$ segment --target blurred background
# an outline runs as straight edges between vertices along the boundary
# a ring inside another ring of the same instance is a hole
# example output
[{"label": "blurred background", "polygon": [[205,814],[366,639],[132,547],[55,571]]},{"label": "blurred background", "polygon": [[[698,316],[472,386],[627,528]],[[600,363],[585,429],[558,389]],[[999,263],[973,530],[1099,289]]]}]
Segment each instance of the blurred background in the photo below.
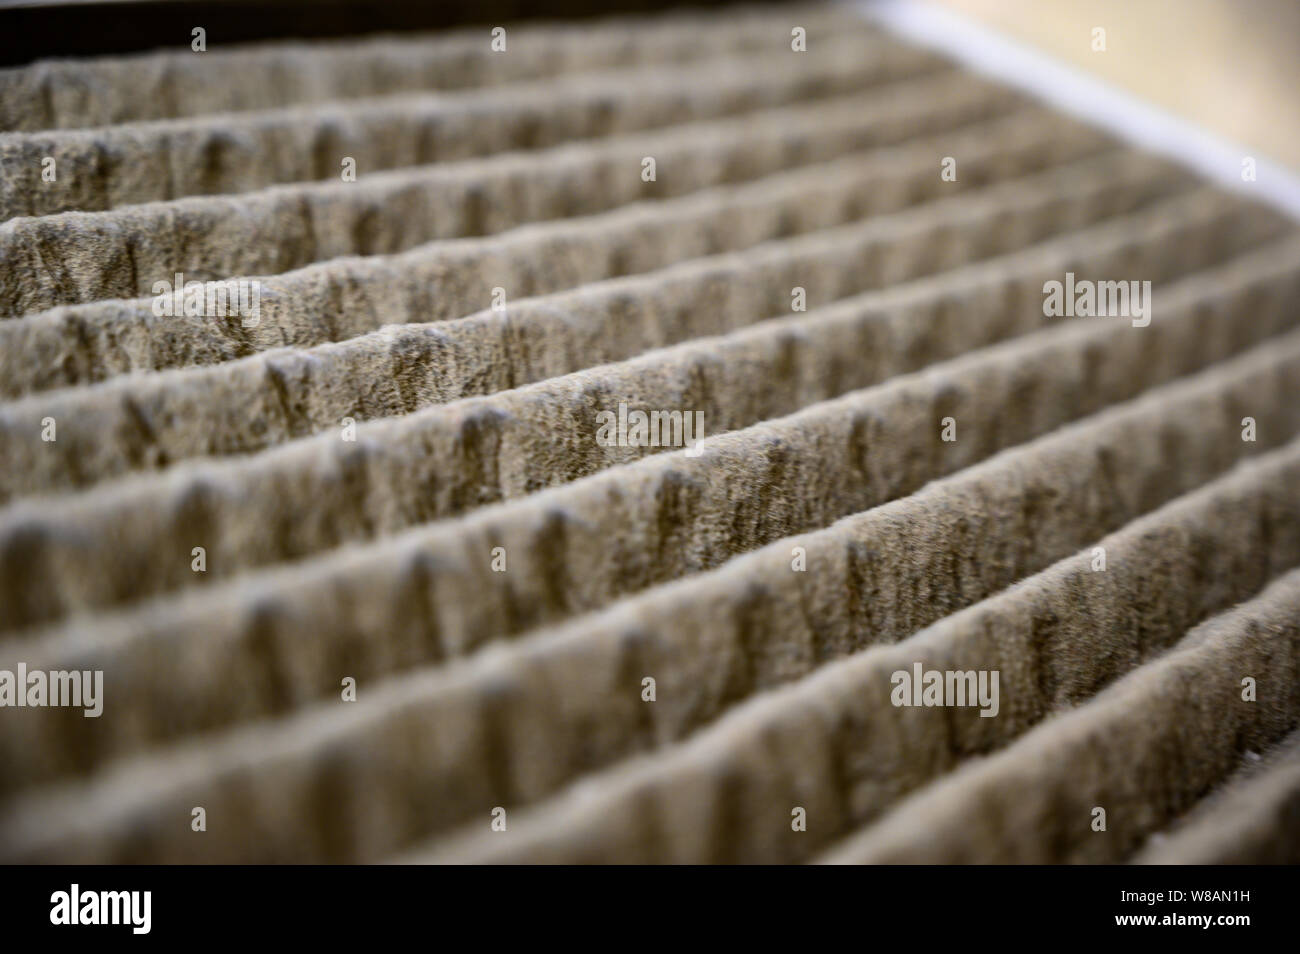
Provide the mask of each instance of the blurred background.
[{"label": "blurred background", "polygon": [[[1292,0],[969,0],[933,0],[940,5],[975,18],[996,29],[1127,88],[1185,118],[1192,119],[1295,170],[1300,170],[1300,103],[1295,92],[1300,86],[1300,3]],[[1092,28],[1106,29],[1106,53],[1092,52]]]},{"label": "blurred background", "polygon": [[[1300,85],[1300,2],[1290,0],[926,0],[951,9],[1108,79],[1293,169],[1300,170],[1300,111],[1295,92]],[[205,23],[215,43],[298,37],[336,37],[371,32],[442,28],[464,24],[553,17],[579,17],[682,6],[709,7],[724,5],[727,0],[695,0],[685,3],[657,0],[238,0],[0,0],[0,65],[22,63],[49,56],[89,55],[149,49],[170,44],[196,23]],[[1107,51],[1102,55],[1091,50],[1091,30],[1098,25],[1107,30]]]}]

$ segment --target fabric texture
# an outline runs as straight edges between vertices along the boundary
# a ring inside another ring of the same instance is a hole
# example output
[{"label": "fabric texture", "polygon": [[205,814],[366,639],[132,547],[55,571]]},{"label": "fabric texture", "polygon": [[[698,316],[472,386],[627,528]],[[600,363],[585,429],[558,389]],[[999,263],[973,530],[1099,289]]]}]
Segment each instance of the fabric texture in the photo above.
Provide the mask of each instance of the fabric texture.
[{"label": "fabric texture", "polygon": [[[833,6],[790,6],[507,26],[503,51],[486,30],[43,62],[0,72],[0,701],[5,672],[103,672],[103,711],[9,703],[0,708],[0,860],[10,862],[1296,862],[1300,651],[1300,232],[1295,221],[902,42]],[[1148,283],[1144,314],[1054,318],[1045,304],[1050,284]],[[897,691],[899,673],[996,674],[996,698],[933,705]],[[185,302],[189,282],[244,282],[218,315]],[[632,411],[666,422],[655,441],[626,428]]]}]

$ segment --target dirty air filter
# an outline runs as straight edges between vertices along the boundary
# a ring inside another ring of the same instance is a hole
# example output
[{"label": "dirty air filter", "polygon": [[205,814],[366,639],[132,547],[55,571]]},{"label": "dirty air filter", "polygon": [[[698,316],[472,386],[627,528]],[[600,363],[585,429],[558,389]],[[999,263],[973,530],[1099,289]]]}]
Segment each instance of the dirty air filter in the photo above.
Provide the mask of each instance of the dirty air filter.
[{"label": "dirty air filter", "polygon": [[410,33],[40,61],[0,72],[0,862],[46,862],[1057,862],[1298,860],[1300,674],[1300,230],[1293,219],[828,5],[679,11]]}]

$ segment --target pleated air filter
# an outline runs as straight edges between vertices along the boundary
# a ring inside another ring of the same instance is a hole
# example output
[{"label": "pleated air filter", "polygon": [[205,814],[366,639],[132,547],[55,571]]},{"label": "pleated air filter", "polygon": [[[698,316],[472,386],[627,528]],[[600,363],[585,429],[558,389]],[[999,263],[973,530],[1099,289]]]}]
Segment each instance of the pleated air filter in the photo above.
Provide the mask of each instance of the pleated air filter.
[{"label": "pleated air filter", "polygon": [[1300,231],[1293,219],[832,6],[790,6],[462,28],[451,31],[45,61],[0,71],[0,754],[0,860],[29,862],[648,862],[1273,860],[1298,848],[1300,645]]}]

